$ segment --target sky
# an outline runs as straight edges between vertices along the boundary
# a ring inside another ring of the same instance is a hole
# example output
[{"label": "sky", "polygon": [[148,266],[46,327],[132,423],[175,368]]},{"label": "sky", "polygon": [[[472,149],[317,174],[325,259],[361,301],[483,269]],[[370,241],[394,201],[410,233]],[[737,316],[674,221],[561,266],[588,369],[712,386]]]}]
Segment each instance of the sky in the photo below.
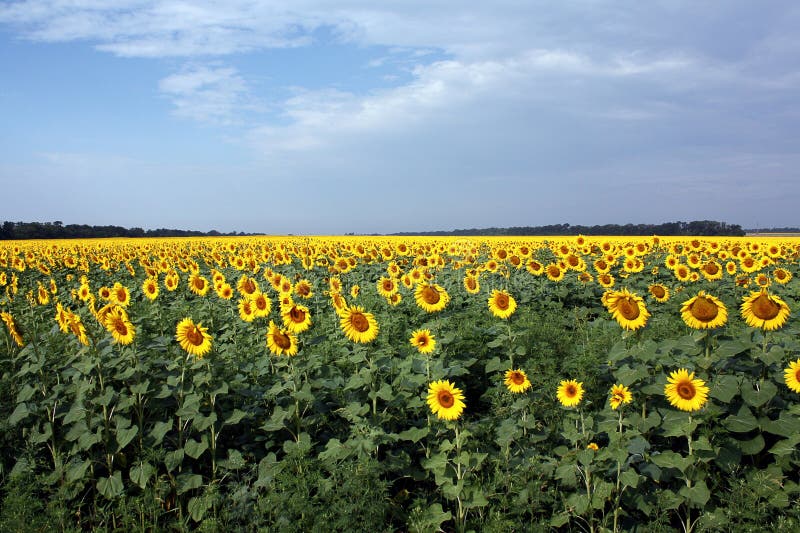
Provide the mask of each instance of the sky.
[{"label": "sky", "polygon": [[295,0],[289,1],[1,0],[0,17],[0,220],[282,234],[382,233],[557,224],[586,225],[718,220],[748,228],[800,226],[800,23],[800,4],[793,1],[567,1]]}]

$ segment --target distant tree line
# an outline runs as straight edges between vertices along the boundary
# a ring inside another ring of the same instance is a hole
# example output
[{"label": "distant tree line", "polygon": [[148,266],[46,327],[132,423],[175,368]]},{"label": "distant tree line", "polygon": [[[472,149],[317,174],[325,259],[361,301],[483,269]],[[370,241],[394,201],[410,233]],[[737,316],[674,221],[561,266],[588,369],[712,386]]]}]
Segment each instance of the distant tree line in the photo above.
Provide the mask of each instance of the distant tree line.
[{"label": "distant tree line", "polygon": [[800,233],[800,228],[794,227],[776,227],[774,228],[762,228],[744,229],[748,233]]},{"label": "distant tree line", "polygon": [[586,235],[604,235],[647,236],[651,235],[668,236],[745,236],[745,231],[737,224],[730,224],[723,222],[704,220],[688,222],[670,222],[659,224],[613,224],[586,226],[582,225],[559,224],[540,226],[511,227],[505,228],[461,229],[451,231],[411,232],[399,233],[393,235],[459,236],[549,236]]},{"label": "distant tree line", "polygon": [[48,222],[13,222],[5,221],[0,228],[0,240],[23,239],[69,239],[80,238],[135,237],[178,237],[201,236],[228,236],[249,235],[241,232],[223,233],[214,230],[206,232],[160,228],[151,230],[145,230],[139,227],[127,228],[112,225],[96,226],[73,224],[63,225],[62,221]]}]

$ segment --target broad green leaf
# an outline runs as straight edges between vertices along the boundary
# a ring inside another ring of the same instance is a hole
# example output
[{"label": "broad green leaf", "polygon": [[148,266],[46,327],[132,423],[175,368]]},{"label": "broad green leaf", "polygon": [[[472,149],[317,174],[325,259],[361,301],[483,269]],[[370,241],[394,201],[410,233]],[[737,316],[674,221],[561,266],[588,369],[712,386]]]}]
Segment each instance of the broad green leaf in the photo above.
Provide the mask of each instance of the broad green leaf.
[{"label": "broad green leaf", "polygon": [[155,468],[148,462],[143,462],[130,468],[129,474],[131,481],[138,485],[141,489],[145,488],[149,480],[155,472]]},{"label": "broad green leaf", "polygon": [[205,438],[203,438],[199,441],[192,439],[187,440],[184,446],[184,450],[187,455],[192,458],[197,459],[207,448],[208,450],[208,445]]},{"label": "broad green leaf", "polygon": [[407,440],[416,443],[421,439],[429,434],[430,428],[427,426],[419,428],[410,428],[398,434],[398,438],[402,440]]},{"label": "broad green leaf", "polygon": [[170,472],[176,469],[183,461],[185,453],[183,449],[180,449],[165,453],[164,463],[168,471]]},{"label": "broad green leaf", "polygon": [[710,498],[710,492],[704,480],[698,480],[693,483],[691,487],[684,487],[680,490],[680,494],[695,507],[703,508]]},{"label": "broad green leaf", "polygon": [[180,495],[197,488],[201,487],[203,482],[201,474],[182,473],[176,478],[177,486],[176,494]]},{"label": "broad green leaf", "polygon": [[88,469],[91,465],[91,461],[85,460],[86,461],[75,462],[71,462],[66,470],[66,478],[67,482],[72,483],[83,479]]},{"label": "broad green leaf", "polygon": [[623,471],[620,475],[620,479],[623,486],[628,487],[636,488],[638,486],[639,480],[641,476],[635,471],[630,469]]},{"label": "broad green leaf", "polygon": [[784,439],[777,442],[768,450],[772,454],[780,457],[790,455],[796,451],[798,443],[800,443],[800,435],[793,438]]},{"label": "broad green leaf", "polygon": [[718,400],[723,403],[729,403],[739,392],[739,385],[740,379],[731,375],[723,375],[714,376],[713,385],[710,389],[709,394],[710,397]]},{"label": "broad green leaf", "polygon": [[759,422],[763,431],[776,435],[787,437],[792,437],[800,433],[800,418],[782,411],[777,420],[771,420],[765,417],[760,418]]},{"label": "broad green leaf", "polygon": [[753,430],[759,427],[758,420],[753,415],[750,409],[746,405],[742,405],[737,413],[729,415],[722,424],[730,431],[741,433],[745,433]]},{"label": "broad green leaf", "polygon": [[15,409],[9,417],[7,422],[10,426],[14,426],[30,414],[29,408],[26,403],[19,403]]},{"label": "broad green leaf", "polygon": [[173,423],[167,422],[160,421],[156,422],[152,430],[150,431],[149,436],[155,440],[153,444],[158,445],[163,441],[164,437],[171,428]]},{"label": "broad green leaf", "polygon": [[224,424],[227,425],[234,425],[239,423],[244,418],[249,416],[247,413],[239,409],[234,409],[234,411],[225,419]]},{"label": "broad green leaf", "polygon": [[138,426],[132,426],[125,429],[116,429],[116,438],[118,445],[117,451],[120,451],[127,446],[130,442],[138,433]]},{"label": "broad green leaf", "polygon": [[210,415],[204,416],[200,414],[196,415],[192,418],[192,425],[193,429],[199,432],[203,432],[217,422],[217,415],[214,411]]},{"label": "broad green leaf", "polygon": [[118,497],[123,493],[124,487],[120,471],[115,471],[112,476],[100,478],[96,484],[96,488],[101,495],[108,499],[114,499]]},{"label": "broad green leaf", "polygon": [[695,461],[690,457],[685,457],[673,451],[665,451],[658,454],[651,454],[651,461],[658,466],[662,468],[675,468],[683,472]]},{"label": "broad green leaf", "polygon": [[760,433],[752,439],[743,441],[737,441],[740,449],[743,455],[754,455],[762,451],[765,446],[765,442],[763,437]]},{"label": "broad green leaf", "polygon": [[212,506],[212,499],[204,494],[203,496],[193,497],[189,500],[188,507],[189,514],[193,521],[198,522],[202,521],[206,513]]},{"label": "broad green leaf", "polygon": [[746,381],[741,384],[741,393],[744,400],[750,405],[757,408],[767,403],[774,397],[777,392],[777,387],[772,381],[759,381],[752,384]]}]

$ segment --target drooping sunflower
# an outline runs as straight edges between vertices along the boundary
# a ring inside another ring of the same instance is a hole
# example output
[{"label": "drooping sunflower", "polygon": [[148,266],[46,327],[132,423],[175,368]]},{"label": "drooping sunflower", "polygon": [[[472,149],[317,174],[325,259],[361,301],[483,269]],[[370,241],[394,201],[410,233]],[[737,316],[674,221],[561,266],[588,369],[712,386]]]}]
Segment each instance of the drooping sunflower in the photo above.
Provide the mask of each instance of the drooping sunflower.
[{"label": "drooping sunflower", "polygon": [[765,288],[760,291],[753,292],[748,296],[744,297],[743,302],[740,307],[741,315],[749,326],[762,329],[768,331],[776,330],[782,327],[788,319],[790,312],[788,305],[779,297],[769,293]]},{"label": "drooping sunflower", "polygon": [[616,384],[611,387],[609,401],[610,405],[614,410],[618,409],[620,405],[627,404],[632,401],[632,394],[627,386],[620,384]]},{"label": "drooping sunflower", "polygon": [[271,319],[269,326],[267,337],[267,346],[271,353],[275,355],[282,355],[293,356],[298,353],[298,344],[296,336],[287,330],[280,328]]},{"label": "drooping sunflower", "polygon": [[457,420],[461,415],[465,407],[463,391],[447,380],[433,381],[429,386],[427,398],[427,402],[433,414],[437,415],[438,419],[449,420]]},{"label": "drooping sunflower", "polygon": [[507,319],[515,312],[517,305],[513,297],[506,290],[494,290],[488,300],[488,307],[494,316],[503,319]]},{"label": "drooping sunflower", "polygon": [[210,289],[211,285],[206,278],[194,272],[189,278],[188,282],[191,292],[201,297],[206,295]]},{"label": "drooping sunflower", "polygon": [[437,284],[429,283],[420,283],[415,290],[415,300],[418,306],[429,313],[436,312],[443,310],[449,302],[450,298],[448,294],[444,288]]},{"label": "drooping sunflower", "polygon": [[670,293],[669,288],[664,285],[659,283],[655,283],[648,286],[648,290],[655,300],[660,303],[663,303],[668,301],[670,297]]},{"label": "drooping sunflower", "polygon": [[207,332],[208,328],[203,327],[201,323],[195,324],[191,318],[186,317],[177,324],[176,331],[176,339],[184,350],[190,354],[200,358],[209,353],[212,347],[212,338]]},{"label": "drooping sunflower", "polygon": [[71,312],[68,312],[68,325],[70,330],[77,338],[80,343],[85,346],[89,346],[89,338],[88,340],[86,329],[79,315],[75,314]]},{"label": "drooping sunflower", "polygon": [[359,343],[368,343],[372,341],[376,338],[379,331],[379,327],[377,321],[372,313],[365,312],[363,308],[359,306],[350,306],[340,319],[340,325],[345,334],[351,341]]},{"label": "drooping sunflower", "polygon": [[800,359],[789,363],[789,365],[784,371],[784,377],[786,385],[793,391],[800,393]]},{"label": "drooping sunflower", "polygon": [[700,290],[697,295],[684,302],[681,311],[681,316],[684,322],[690,327],[694,329],[710,329],[722,326],[727,322],[727,308],[719,299]]},{"label": "drooping sunflower", "polygon": [[346,310],[348,305],[344,297],[340,293],[336,292],[330,293],[331,303],[332,306],[337,315],[344,316]]},{"label": "drooping sunflower", "polygon": [[607,302],[607,306],[614,319],[626,330],[636,330],[645,326],[650,314],[646,308],[643,299],[634,293],[629,292],[625,287],[621,291],[617,291],[608,296]]},{"label": "drooping sunflower", "polygon": [[295,303],[290,303],[290,305],[281,306],[281,313],[284,324],[289,331],[296,334],[306,331],[312,325],[309,309],[305,306]]},{"label": "drooping sunflower", "polygon": [[428,354],[434,351],[435,349],[436,342],[432,333],[426,329],[420,329],[412,332],[410,340],[411,345],[417,348],[418,351],[423,354]]},{"label": "drooping sunflower", "polygon": [[557,399],[564,407],[574,407],[578,405],[582,399],[584,394],[584,390],[582,386],[582,382],[578,382],[575,380],[561,380],[557,390]]},{"label": "drooping sunflower", "polygon": [[521,369],[509,369],[505,374],[504,383],[510,392],[515,393],[522,393],[531,387],[531,383],[525,372]]},{"label": "drooping sunflower", "polygon": [[22,337],[11,314],[7,312],[0,312],[0,318],[4,322],[9,333],[12,338],[16,344],[20,347],[24,346],[24,342]]},{"label": "drooping sunflower", "polygon": [[707,401],[709,389],[703,380],[694,377],[694,372],[689,373],[687,369],[683,368],[676,371],[671,372],[664,390],[666,396],[671,405],[681,410],[690,412],[699,410],[704,406]]},{"label": "drooping sunflower", "polygon": [[109,304],[112,305],[104,317],[104,325],[116,342],[123,345],[127,345],[133,342],[135,335],[135,330],[124,308],[113,304]]}]

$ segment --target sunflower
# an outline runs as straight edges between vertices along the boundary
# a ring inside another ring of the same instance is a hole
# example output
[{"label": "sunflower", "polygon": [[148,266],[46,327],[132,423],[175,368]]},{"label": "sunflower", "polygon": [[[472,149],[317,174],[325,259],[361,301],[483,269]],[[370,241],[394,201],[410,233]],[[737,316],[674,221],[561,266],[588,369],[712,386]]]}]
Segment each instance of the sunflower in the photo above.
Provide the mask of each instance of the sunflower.
[{"label": "sunflower", "polygon": [[332,306],[337,315],[344,316],[345,313],[348,307],[348,305],[344,297],[340,293],[336,292],[330,293],[331,303]]},{"label": "sunflower", "polygon": [[782,268],[778,268],[773,271],[773,278],[777,283],[782,284],[787,284],[792,278],[792,272]]},{"label": "sunflower", "polygon": [[293,356],[298,353],[298,344],[296,336],[287,330],[279,328],[271,319],[269,326],[267,337],[267,345],[271,353],[275,355],[282,355]]},{"label": "sunflower", "polygon": [[118,282],[114,284],[111,290],[110,298],[111,302],[121,307],[127,307],[130,303],[130,292],[128,288]]},{"label": "sunflower", "polygon": [[479,280],[477,276],[466,275],[463,280],[463,284],[466,291],[471,294],[477,294],[480,290],[480,285]]},{"label": "sunflower", "polygon": [[526,270],[531,274],[535,276],[541,276],[544,272],[544,266],[538,261],[534,259],[531,259],[526,262]]},{"label": "sunflower", "polygon": [[612,274],[607,273],[599,274],[597,277],[598,284],[602,287],[607,289],[613,287],[615,283],[615,279]]},{"label": "sunflower", "polygon": [[789,367],[784,370],[784,377],[786,385],[793,391],[800,393],[800,359],[789,363]]},{"label": "sunflower", "polygon": [[71,312],[67,311],[68,315],[68,325],[71,332],[77,337],[79,342],[85,346],[89,346],[89,340],[87,336],[86,329],[84,325],[81,320],[80,316]]},{"label": "sunflower", "polygon": [[598,444],[594,442],[590,442],[586,447],[587,450],[596,451],[600,450],[599,449],[599,445]]},{"label": "sunflower", "polygon": [[457,420],[461,415],[465,407],[464,397],[463,392],[448,380],[433,381],[429,386],[427,398],[427,403],[432,411],[439,419],[450,420]]},{"label": "sunflower", "polygon": [[402,301],[402,297],[400,293],[398,292],[399,293],[392,294],[387,300],[388,303],[393,306],[397,306]]},{"label": "sunflower", "polygon": [[381,277],[377,283],[377,290],[379,294],[385,298],[389,298],[398,291],[398,284],[396,280],[392,278],[388,277]]},{"label": "sunflower", "polygon": [[242,275],[237,282],[237,290],[244,296],[248,296],[253,294],[259,290],[258,282],[254,279],[246,275]]},{"label": "sunflower", "polygon": [[715,260],[710,260],[704,264],[701,268],[701,273],[706,279],[711,281],[721,279],[723,275],[724,271],[723,267]]},{"label": "sunflower", "polygon": [[663,303],[668,301],[670,297],[670,293],[669,288],[662,284],[656,283],[648,286],[648,290],[655,300],[660,303]]},{"label": "sunflower", "polygon": [[379,329],[378,324],[372,313],[365,312],[363,308],[358,306],[350,306],[340,319],[340,325],[345,334],[351,341],[359,343],[368,343],[374,340],[377,336]]},{"label": "sunflower", "polygon": [[749,326],[763,329],[767,331],[771,331],[781,328],[785,323],[790,313],[789,307],[782,299],[775,295],[769,293],[765,288],[760,291],[752,293],[748,296],[744,297],[743,302],[740,307],[741,315]]},{"label": "sunflower", "polygon": [[215,291],[219,298],[226,300],[230,300],[233,297],[234,291],[231,285],[226,282],[216,287]]},{"label": "sunflower", "polygon": [[305,279],[301,279],[295,284],[294,291],[299,297],[306,299],[313,297],[313,289],[311,284],[309,280]]},{"label": "sunflower", "polygon": [[681,317],[688,326],[695,329],[710,329],[722,326],[727,322],[727,309],[723,303],[717,298],[700,290],[697,295],[683,303],[681,310]]},{"label": "sunflower", "polygon": [[251,296],[250,300],[251,300],[254,309],[254,313],[256,317],[265,317],[269,315],[271,311],[272,306],[270,298],[263,293],[259,291]]},{"label": "sunflower", "polygon": [[127,345],[132,343],[135,335],[135,330],[124,308],[110,303],[111,306],[104,316],[104,325],[116,342],[123,345]]},{"label": "sunflower", "polygon": [[210,289],[210,285],[207,279],[199,274],[195,273],[190,276],[188,282],[191,292],[201,297],[206,295]]},{"label": "sunflower", "polygon": [[632,394],[629,389],[629,388],[621,384],[616,384],[611,387],[609,401],[610,405],[614,410],[618,409],[621,404],[629,404],[632,400]]},{"label": "sunflower", "polygon": [[420,283],[415,290],[415,300],[418,306],[427,312],[431,313],[440,311],[445,308],[448,303],[450,298],[445,289],[437,284],[429,283]]},{"label": "sunflower", "polygon": [[190,354],[200,358],[209,353],[212,347],[212,338],[207,332],[208,328],[203,327],[201,323],[195,324],[189,317],[183,319],[177,324],[176,331],[176,339],[184,350]]},{"label": "sunflower", "polygon": [[291,302],[287,305],[281,306],[281,313],[284,324],[289,331],[296,334],[306,331],[312,325],[309,309],[305,306]]},{"label": "sunflower", "polygon": [[239,299],[238,306],[238,313],[240,318],[245,322],[252,322],[256,317],[256,310],[252,300],[246,297]]},{"label": "sunflower", "polygon": [[510,392],[515,393],[522,393],[532,386],[524,370],[518,369],[511,369],[505,372],[505,376],[504,383]]},{"label": "sunflower", "polygon": [[434,351],[436,342],[432,333],[426,329],[420,329],[412,332],[410,340],[411,345],[417,348],[418,351],[423,354],[428,354]]},{"label": "sunflower", "polygon": [[664,392],[671,405],[681,410],[690,412],[701,409],[707,401],[709,389],[703,380],[694,377],[694,372],[689,373],[687,369],[683,368],[676,371],[671,372],[669,377],[665,386]]},{"label": "sunflower", "polygon": [[15,322],[11,314],[7,312],[0,312],[0,318],[5,324],[7,328],[10,335],[16,344],[20,347],[24,346],[24,342],[22,337],[16,326]]},{"label": "sunflower", "polygon": [[554,263],[550,263],[545,267],[545,271],[547,278],[551,281],[555,282],[559,282],[563,279],[565,275],[565,271],[558,264]]},{"label": "sunflower", "polygon": [[636,330],[645,326],[650,314],[647,310],[641,297],[624,289],[613,293],[607,298],[607,306],[614,319],[626,330]]},{"label": "sunflower", "polygon": [[495,317],[503,319],[509,318],[515,311],[517,306],[516,302],[512,296],[505,290],[494,290],[488,300],[488,305],[489,309]]},{"label": "sunflower", "polygon": [[578,382],[574,380],[561,380],[557,392],[557,399],[564,407],[574,407],[578,405],[582,399],[584,392],[582,385],[582,382]]},{"label": "sunflower", "polygon": [[144,280],[142,287],[142,290],[144,294],[150,301],[154,301],[158,297],[159,291],[159,287],[157,278],[149,277]]}]

